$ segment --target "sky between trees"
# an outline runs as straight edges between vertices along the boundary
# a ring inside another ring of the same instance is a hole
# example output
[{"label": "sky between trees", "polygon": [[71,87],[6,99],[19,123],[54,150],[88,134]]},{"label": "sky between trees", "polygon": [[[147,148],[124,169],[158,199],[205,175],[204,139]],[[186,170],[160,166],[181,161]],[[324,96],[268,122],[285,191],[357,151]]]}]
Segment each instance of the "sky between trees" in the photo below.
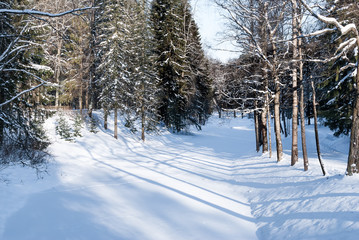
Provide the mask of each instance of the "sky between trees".
[{"label": "sky between trees", "polygon": [[212,0],[191,0],[192,9],[194,17],[199,27],[200,33],[202,38],[202,42],[204,49],[209,56],[221,60],[222,62],[226,62],[230,59],[238,57],[238,53],[233,52],[234,48],[232,44],[224,39],[222,35],[226,28],[225,23],[225,19],[221,15],[224,11],[214,4]]}]

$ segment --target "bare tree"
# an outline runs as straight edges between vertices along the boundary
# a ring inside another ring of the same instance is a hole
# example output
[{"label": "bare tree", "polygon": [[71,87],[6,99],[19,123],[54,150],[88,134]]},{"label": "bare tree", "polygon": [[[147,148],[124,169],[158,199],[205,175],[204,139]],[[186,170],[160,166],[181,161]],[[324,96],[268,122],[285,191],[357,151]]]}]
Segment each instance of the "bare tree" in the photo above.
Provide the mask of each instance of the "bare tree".
[{"label": "bare tree", "polygon": [[[278,34],[280,29],[281,23],[283,23],[286,3],[285,2],[283,7],[283,1],[242,1],[238,0],[224,1],[216,0],[217,5],[226,10],[231,29],[235,34],[231,36],[241,47],[245,51],[247,51],[254,55],[259,57],[265,64],[262,68],[269,72],[274,86],[274,123],[276,141],[277,155],[277,161],[281,161],[283,153],[280,126],[280,101],[281,87],[280,76],[283,65],[280,58],[280,54]],[[269,89],[267,84],[264,84],[264,93],[265,105],[263,108],[266,115],[267,104],[268,105],[271,98],[266,98]],[[264,34],[259,34],[253,26],[253,22],[265,28],[260,31]],[[266,78],[266,71],[260,75],[262,78]],[[266,117],[263,117],[261,123],[265,122]],[[270,54],[266,55],[268,51]]]},{"label": "bare tree", "polygon": [[[78,100],[78,106],[82,111],[83,95],[85,85],[83,80],[89,70],[88,58],[89,54],[88,48],[90,35],[88,14],[74,15],[67,14],[60,17],[46,19],[46,22],[41,18],[36,21],[37,28],[43,30],[43,37],[47,44],[42,46],[46,55],[47,60],[50,66],[54,69],[53,82],[57,84],[54,98],[55,106],[58,107],[62,104],[70,104],[75,105],[75,100]],[[54,2],[46,0],[41,0],[35,2],[34,8],[43,10],[49,12],[58,12],[63,11],[70,6],[75,8],[81,5],[90,4],[88,0],[63,0]]]}]

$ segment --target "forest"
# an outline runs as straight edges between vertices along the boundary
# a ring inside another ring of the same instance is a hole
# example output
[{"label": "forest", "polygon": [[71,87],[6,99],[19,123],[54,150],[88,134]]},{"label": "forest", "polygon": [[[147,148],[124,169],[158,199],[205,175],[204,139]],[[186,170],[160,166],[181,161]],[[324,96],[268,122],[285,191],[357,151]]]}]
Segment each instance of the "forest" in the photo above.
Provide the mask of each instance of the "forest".
[{"label": "forest", "polygon": [[[207,56],[202,46],[199,29],[194,19],[190,2],[186,0],[75,0],[6,0],[0,2],[0,163],[5,165],[12,159],[30,159],[29,165],[37,164],[46,158],[46,149],[50,143],[41,125],[47,118],[59,109],[75,109],[90,122],[95,121],[92,117],[93,110],[102,109],[104,118],[104,128],[113,127],[113,137],[118,139],[118,127],[125,127],[134,132],[140,132],[143,142],[146,134],[164,127],[174,133],[185,133],[191,125],[200,130],[212,114],[232,113],[234,118],[246,115],[253,118],[255,124],[256,150],[272,155],[272,137],[275,144],[276,161],[281,162],[283,154],[282,137],[292,137],[291,165],[298,164],[299,157],[298,144],[302,145],[304,170],[308,170],[305,127],[309,124],[314,124],[316,129],[319,121],[333,130],[336,136],[350,135],[350,142],[346,175],[359,173],[359,97],[358,52],[359,40],[358,23],[359,5],[354,0],[327,0],[318,1],[292,0],[288,1],[276,0],[213,0],[218,7],[224,9],[227,26],[223,31],[225,38],[235,41],[235,46],[241,54],[239,58],[223,63]],[[108,126],[107,116],[114,113],[114,126]],[[320,144],[317,132],[316,137],[318,157],[321,162]],[[118,117],[125,119],[123,126],[118,126]],[[322,166],[323,175],[327,174]]]}]

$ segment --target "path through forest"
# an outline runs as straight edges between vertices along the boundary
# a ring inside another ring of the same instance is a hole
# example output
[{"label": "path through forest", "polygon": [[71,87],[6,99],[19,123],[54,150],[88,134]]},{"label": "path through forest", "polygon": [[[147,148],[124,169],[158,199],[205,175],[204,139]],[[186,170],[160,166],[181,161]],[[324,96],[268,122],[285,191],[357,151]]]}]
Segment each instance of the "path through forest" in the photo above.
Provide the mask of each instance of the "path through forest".
[{"label": "path through forest", "polygon": [[221,120],[213,118],[203,131],[185,135],[174,135],[166,132],[161,135],[149,136],[145,143],[140,142],[136,137],[123,130],[118,140],[111,137],[111,130],[101,130],[95,135],[84,130],[84,136],[71,143],[61,140],[55,135],[54,118],[47,123],[54,144],[50,147],[55,159],[49,166],[49,175],[43,175],[44,179],[33,181],[26,177],[21,183],[10,179],[6,186],[1,185],[0,230],[0,238],[5,240],[26,239],[138,239],[144,240],[177,239],[230,239],[336,239],[342,235],[346,239],[354,239],[359,232],[359,190],[357,186],[349,183],[350,179],[339,174],[346,162],[334,160],[345,157],[345,153],[333,151],[326,158],[334,157],[328,166],[329,178],[323,177],[312,153],[311,171],[304,173],[300,165],[290,168],[288,158],[278,164],[267,156],[254,152],[254,141],[253,124],[249,119]]}]

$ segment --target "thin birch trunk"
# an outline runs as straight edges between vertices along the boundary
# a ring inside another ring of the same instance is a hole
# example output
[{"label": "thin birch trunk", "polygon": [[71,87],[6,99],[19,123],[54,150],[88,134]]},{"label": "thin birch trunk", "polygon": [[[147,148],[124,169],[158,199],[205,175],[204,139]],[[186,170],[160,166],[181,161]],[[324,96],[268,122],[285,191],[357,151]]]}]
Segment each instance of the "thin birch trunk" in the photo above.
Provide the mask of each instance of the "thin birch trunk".
[{"label": "thin birch trunk", "polygon": [[[350,139],[350,146],[348,159],[347,168],[347,174],[349,175],[353,175],[354,173],[358,174],[359,172],[359,108],[359,65],[357,62],[356,89],[355,104],[353,110],[352,121],[352,125]],[[358,43],[359,45],[359,39],[358,41],[357,39]]]},{"label": "thin birch trunk", "polygon": [[[255,109],[254,114],[255,129],[256,143],[256,151],[259,152],[260,148],[260,144],[259,127],[259,122],[257,109],[256,111]],[[255,108],[256,110],[257,108],[257,101],[255,101]]]},{"label": "thin birch trunk", "polygon": [[[275,136],[276,142],[277,158],[277,162],[281,162],[283,155],[283,149],[281,135],[280,113],[280,101],[281,85],[277,71],[278,70],[274,67],[273,66],[272,71],[274,78],[275,89],[274,102],[274,120]],[[275,44],[272,40],[273,56],[277,56],[277,49]],[[275,62],[274,66],[277,66],[277,60],[275,60]]]},{"label": "thin birch trunk", "polygon": [[322,171],[323,175],[325,176],[326,174],[323,162],[321,156],[319,140],[318,127],[317,117],[316,104],[317,106],[316,99],[316,95],[315,86],[313,80],[311,81],[312,89],[313,105],[314,123],[315,132],[316,146],[318,158]]},{"label": "thin birch trunk", "polygon": [[279,162],[282,160],[283,152],[282,142],[281,138],[280,123],[280,83],[278,77],[276,77],[275,80],[275,88],[274,107],[274,118],[275,126],[274,124],[275,130],[276,145],[277,155],[277,162]]},{"label": "thin birch trunk", "polygon": [[293,48],[293,57],[294,63],[293,61],[292,78],[293,97],[292,114],[292,138],[291,161],[291,166],[295,165],[298,160],[298,104],[297,81],[298,83],[297,75],[298,73],[297,68],[297,64],[296,60],[298,59],[298,38],[297,40],[298,34],[298,20],[297,16],[298,12],[297,13],[298,7],[297,0],[291,0],[292,2],[292,29],[293,33],[292,38],[293,38],[292,42]]},{"label": "thin birch trunk", "polygon": [[273,157],[272,156],[272,144],[271,129],[271,120],[270,105],[268,101],[267,108],[268,118],[267,116],[268,124],[268,136],[269,144],[268,142],[269,148],[269,158]]},{"label": "thin birch trunk", "polygon": [[305,127],[305,118],[304,99],[304,91],[303,72],[303,64],[304,66],[302,59],[302,39],[298,39],[299,47],[299,61],[300,59],[299,68],[299,72],[300,92],[300,115],[301,133],[302,151],[303,157],[304,171],[307,171],[309,167],[309,162],[307,152],[306,138]]}]

